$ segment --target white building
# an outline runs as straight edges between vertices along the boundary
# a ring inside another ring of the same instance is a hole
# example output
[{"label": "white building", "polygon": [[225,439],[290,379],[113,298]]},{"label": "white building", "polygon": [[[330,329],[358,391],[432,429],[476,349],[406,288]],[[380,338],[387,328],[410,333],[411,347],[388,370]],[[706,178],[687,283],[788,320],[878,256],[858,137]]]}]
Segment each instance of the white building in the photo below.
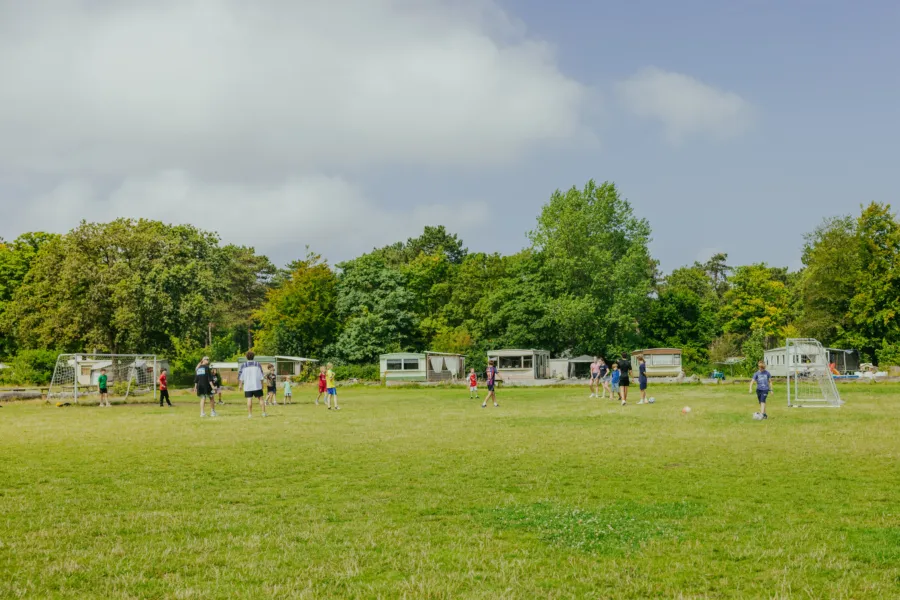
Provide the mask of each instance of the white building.
[{"label": "white building", "polygon": [[631,353],[631,361],[635,377],[639,369],[638,356],[643,354],[646,366],[646,373],[648,377],[676,377],[681,373],[682,367],[682,350],[673,348],[654,348],[650,349],[636,350]]},{"label": "white building", "polygon": [[384,354],[380,356],[380,374],[382,379],[386,381],[410,381],[427,382],[456,381],[465,377],[465,356],[458,354],[427,351],[422,353],[404,352]]},{"label": "white building", "polygon": [[508,381],[519,380],[525,380],[548,379],[550,375],[550,352],[543,350],[527,349],[523,350],[511,349],[493,350],[487,353],[489,360],[493,360],[501,379]]}]

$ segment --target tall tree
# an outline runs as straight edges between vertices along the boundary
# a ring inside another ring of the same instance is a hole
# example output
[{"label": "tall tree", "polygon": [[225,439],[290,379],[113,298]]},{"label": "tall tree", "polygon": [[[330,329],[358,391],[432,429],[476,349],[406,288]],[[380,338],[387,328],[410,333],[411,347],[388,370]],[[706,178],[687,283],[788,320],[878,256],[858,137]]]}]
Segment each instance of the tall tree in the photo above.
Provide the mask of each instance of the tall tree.
[{"label": "tall tree", "polygon": [[800,328],[806,334],[828,344],[846,344],[845,333],[853,329],[849,321],[850,303],[856,292],[856,286],[861,274],[860,244],[857,238],[857,222],[851,216],[827,219],[813,231],[805,235],[802,257],[804,268],[800,275],[799,288],[801,307]]},{"label": "tall tree", "polygon": [[336,312],[337,290],[337,277],[319,255],[309,253],[304,260],[294,262],[287,280],[279,287],[269,291],[265,304],[253,314],[260,324],[255,346],[260,352],[301,356],[319,356],[337,334],[339,323]]},{"label": "tall tree", "polygon": [[389,267],[378,253],[371,253],[337,265],[341,270],[337,285],[338,296],[336,304],[337,313],[343,328],[341,334],[328,351],[349,362],[375,361],[380,353],[412,349],[420,346],[419,321],[415,313],[416,297],[407,287],[406,276],[399,270]]},{"label": "tall tree", "polygon": [[[241,246],[227,245],[222,248],[223,263],[227,267],[218,275],[225,285],[225,293],[214,307],[213,316],[216,332],[221,336],[226,337],[245,350],[252,346],[251,332],[254,322],[254,313],[264,305],[268,293],[275,283],[277,270],[267,256],[257,254],[253,248]],[[300,264],[294,264],[289,267],[291,272]]]},{"label": "tall tree", "polygon": [[787,286],[787,269],[770,267],[763,263],[736,268],[730,282],[730,288],[725,294],[720,316],[724,332],[747,335],[760,329],[766,336],[779,336],[789,320],[790,298]]},{"label": "tall tree", "polygon": [[34,260],[43,246],[47,243],[58,238],[58,235],[39,232],[23,234],[12,242],[7,243],[0,239],[0,356],[12,354],[15,348],[14,339],[11,334],[12,330],[13,318],[5,315],[7,309],[20,285],[24,282]]},{"label": "tall tree", "polygon": [[588,352],[630,350],[640,337],[639,321],[647,314],[657,266],[649,253],[650,227],[646,220],[636,217],[630,204],[621,196],[613,183],[608,182],[598,185],[591,179],[581,190],[574,187],[565,192],[555,191],[542,210],[535,229],[529,235],[535,250],[543,255],[548,280],[552,282],[553,297],[564,298],[589,311],[589,318],[580,325],[586,329],[580,348]]},{"label": "tall tree", "polygon": [[18,342],[24,348],[67,348],[75,350],[94,349],[123,353],[134,352],[164,351],[172,347],[172,337],[204,340],[213,307],[226,291],[217,276],[226,266],[215,235],[189,226],[170,226],[157,221],[121,219],[105,224],[83,223],[63,237],[50,239],[40,249],[23,284],[16,291],[11,314],[14,332]]},{"label": "tall tree", "polygon": [[857,223],[858,250],[860,263],[863,267],[857,280],[849,309],[849,319],[855,330],[860,348],[867,356],[874,358],[877,350],[884,346],[900,343],[900,226],[889,205],[872,203],[862,211]]}]

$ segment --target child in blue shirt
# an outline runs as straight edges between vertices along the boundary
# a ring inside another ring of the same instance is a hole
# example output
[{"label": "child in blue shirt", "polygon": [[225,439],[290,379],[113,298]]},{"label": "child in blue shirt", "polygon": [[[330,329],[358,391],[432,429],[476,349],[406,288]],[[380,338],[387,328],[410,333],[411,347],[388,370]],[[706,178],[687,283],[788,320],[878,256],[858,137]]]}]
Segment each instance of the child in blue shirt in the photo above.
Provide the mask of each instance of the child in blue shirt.
[{"label": "child in blue shirt", "polygon": [[610,382],[611,390],[611,395],[614,393],[617,399],[621,400],[619,392],[619,385],[621,377],[621,372],[617,362],[613,362],[612,367],[611,378]]},{"label": "child in blue shirt", "polygon": [[761,413],[763,419],[767,419],[766,406],[766,400],[768,395],[772,390],[771,375],[766,369],[766,365],[763,361],[759,361],[758,366],[758,371],[754,374],[750,384],[749,390],[752,394],[754,381],[756,384],[756,391]]}]

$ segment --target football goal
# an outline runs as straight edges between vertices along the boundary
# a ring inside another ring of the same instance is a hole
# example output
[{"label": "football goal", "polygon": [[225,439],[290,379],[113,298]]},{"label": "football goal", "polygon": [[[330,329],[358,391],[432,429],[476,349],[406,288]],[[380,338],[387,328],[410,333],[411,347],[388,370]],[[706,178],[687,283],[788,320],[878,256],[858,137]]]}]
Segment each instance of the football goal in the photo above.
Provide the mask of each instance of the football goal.
[{"label": "football goal", "polygon": [[99,396],[99,382],[101,375],[105,374],[110,397],[118,397],[127,399],[133,396],[152,394],[155,400],[157,379],[159,375],[159,364],[156,355],[116,354],[78,354],[59,354],[54,370],[48,393],[48,401],[70,400],[76,403],[81,399]]},{"label": "football goal", "polygon": [[843,404],[829,366],[826,349],[817,340],[809,338],[788,338],[786,342],[785,355],[788,407],[839,407]]}]

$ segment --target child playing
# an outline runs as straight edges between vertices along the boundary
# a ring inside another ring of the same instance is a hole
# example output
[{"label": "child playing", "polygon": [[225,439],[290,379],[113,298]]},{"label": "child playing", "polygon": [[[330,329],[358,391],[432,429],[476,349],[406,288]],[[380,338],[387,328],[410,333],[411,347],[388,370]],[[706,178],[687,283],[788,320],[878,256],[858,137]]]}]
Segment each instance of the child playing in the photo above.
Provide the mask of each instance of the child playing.
[{"label": "child playing", "polygon": [[[338,410],[340,409],[338,405],[335,379],[335,375],[332,364],[328,362],[326,376],[327,393],[326,400],[326,405],[329,410]],[[329,399],[333,401],[333,407],[329,401]]]},{"label": "child playing", "polygon": [[478,399],[479,397],[477,387],[477,378],[474,367],[472,368],[469,375],[469,379],[470,399]]},{"label": "child playing", "polygon": [[[621,373],[617,362],[613,362],[612,369],[610,384],[611,388],[611,394],[610,399],[612,399],[613,393],[616,397],[616,398],[621,400],[621,397],[619,391],[619,385],[621,377]],[[622,401],[622,405],[625,405],[625,401],[623,399]]]},{"label": "child playing", "polygon": [[98,379],[98,386],[100,397],[100,402],[99,406],[103,407],[104,406],[109,407],[111,406],[108,395],[108,377],[106,373],[106,369],[101,369],[101,374]]},{"label": "child playing", "polygon": [[323,395],[326,395],[326,402],[327,400],[327,388],[326,367],[321,365],[318,377],[318,394],[315,401],[315,405],[318,406],[319,402]]},{"label": "child playing", "polygon": [[490,360],[486,375],[486,382],[488,393],[484,402],[481,408],[486,408],[488,400],[493,400],[494,407],[500,407],[496,399],[495,388],[496,381],[498,377],[498,373],[493,360]]},{"label": "child playing", "polygon": [[771,374],[767,371],[765,362],[759,360],[758,365],[758,371],[754,374],[749,387],[749,392],[752,393],[754,381],[756,384],[756,391],[761,413],[763,419],[767,419],[766,406],[767,395],[772,391],[771,382]]},{"label": "child playing", "polygon": [[266,373],[267,394],[266,399],[266,404],[273,405],[277,405],[276,395],[277,393],[277,378],[274,366],[269,364],[267,375]]},{"label": "child playing", "polygon": [[283,387],[284,391],[284,404],[292,403],[292,383],[289,377],[285,375]]}]

